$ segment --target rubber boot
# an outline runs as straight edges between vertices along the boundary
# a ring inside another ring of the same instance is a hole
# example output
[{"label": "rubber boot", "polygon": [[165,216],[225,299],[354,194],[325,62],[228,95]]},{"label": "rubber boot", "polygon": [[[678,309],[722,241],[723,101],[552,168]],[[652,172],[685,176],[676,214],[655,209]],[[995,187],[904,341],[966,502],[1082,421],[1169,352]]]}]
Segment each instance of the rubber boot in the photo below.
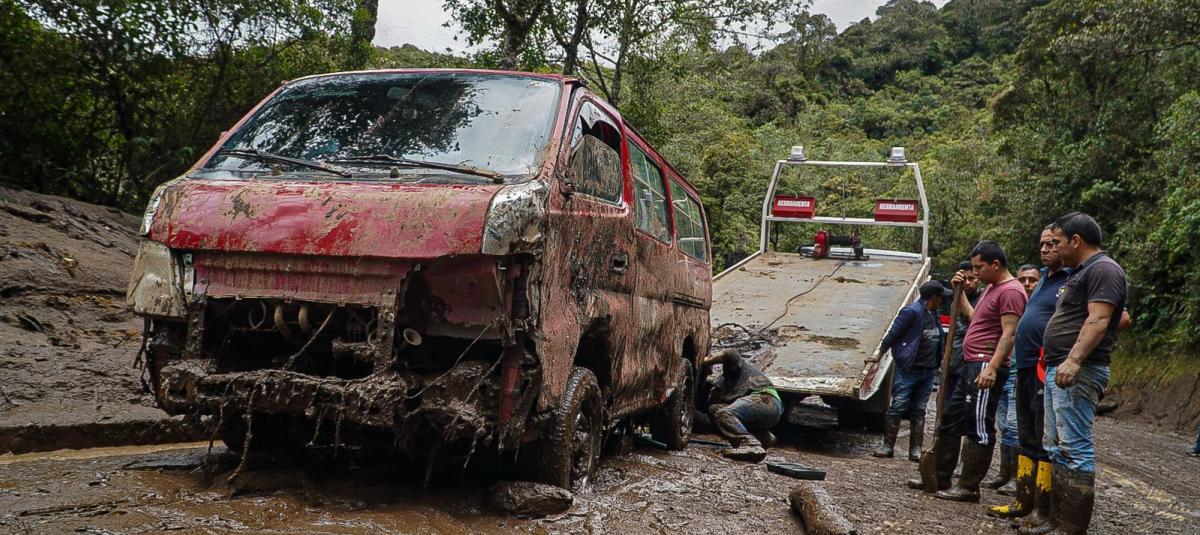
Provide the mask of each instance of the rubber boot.
[{"label": "rubber boot", "polygon": [[883,436],[883,442],[880,448],[871,454],[878,458],[892,458],[894,455],[894,447],[897,437],[901,421],[899,416],[885,416]]},{"label": "rubber boot", "polygon": [[745,444],[741,446],[723,449],[721,453],[724,457],[734,460],[756,463],[760,462],[766,458],[766,450],[759,445],[753,444]]},{"label": "rubber boot", "polygon": [[1081,535],[1087,533],[1093,512],[1095,497],[1095,473],[1072,470],[1057,464],[1054,467],[1054,478],[1053,495],[1056,499],[1056,506],[1054,510],[1054,516],[1057,522],[1057,528],[1050,533],[1065,535]]},{"label": "rubber boot", "polygon": [[1000,445],[999,466],[996,477],[988,479],[982,483],[982,486],[992,489],[997,489],[1005,485],[1012,478],[1015,455],[1015,448]]},{"label": "rubber boot", "polygon": [[1033,514],[1028,517],[1019,530],[1019,535],[1042,535],[1053,531],[1057,525],[1054,513],[1053,487],[1055,483],[1053,479],[1054,475],[1053,464],[1044,460],[1038,462],[1036,484],[1035,509]]},{"label": "rubber boot", "polygon": [[756,463],[762,461],[766,455],[766,451],[762,446],[758,439],[752,436],[744,438],[731,438],[732,447],[723,449],[720,453],[725,457],[734,460]]},{"label": "rubber boot", "polygon": [[923,446],[925,421],[923,416],[919,418],[910,419],[910,433],[908,459],[913,462],[919,462]]},{"label": "rubber boot", "polygon": [[979,488],[981,482],[986,475],[989,468],[994,450],[994,446],[981,445],[972,441],[966,441],[963,446],[962,453],[962,474],[953,488],[935,493],[935,497],[945,500],[977,503],[980,498]]},{"label": "rubber boot", "polygon": [[996,490],[999,495],[1006,496],[1015,496],[1017,489],[1016,477],[1015,474],[1013,479],[1012,479],[1003,486],[997,489]]},{"label": "rubber boot", "polygon": [[1020,518],[1028,515],[1034,510],[1034,498],[1036,494],[1036,487],[1037,465],[1033,459],[1023,455],[1018,455],[1014,499],[1012,504],[991,507],[987,512],[988,516],[999,518]]},{"label": "rubber boot", "polygon": [[[962,441],[961,437],[937,435],[935,440],[931,454],[935,455],[935,477],[937,481],[937,491],[951,489],[952,474],[958,463]],[[907,486],[912,489],[924,491],[924,482],[919,478],[907,480]]]}]

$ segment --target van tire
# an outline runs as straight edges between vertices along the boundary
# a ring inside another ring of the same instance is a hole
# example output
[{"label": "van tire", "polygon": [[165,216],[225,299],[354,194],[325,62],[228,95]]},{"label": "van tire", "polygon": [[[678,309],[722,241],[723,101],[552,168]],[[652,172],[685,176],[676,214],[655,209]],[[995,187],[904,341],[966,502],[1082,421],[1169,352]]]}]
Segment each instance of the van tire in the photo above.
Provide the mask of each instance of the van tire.
[{"label": "van tire", "polygon": [[595,375],[588,369],[576,366],[572,371],[559,406],[553,412],[549,423],[542,437],[534,444],[533,455],[525,458],[532,463],[533,476],[536,481],[575,491],[587,486],[595,474],[598,465],[604,429],[604,405]]},{"label": "van tire", "polygon": [[667,445],[668,449],[677,451],[685,449],[689,441],[693,423],[693,407],[696,390],[694,372],[691,362],[685,359],[680,359],[681,382],[674,390],[671,395],[652,415],[650,421],[651,434],[653,438]]}]

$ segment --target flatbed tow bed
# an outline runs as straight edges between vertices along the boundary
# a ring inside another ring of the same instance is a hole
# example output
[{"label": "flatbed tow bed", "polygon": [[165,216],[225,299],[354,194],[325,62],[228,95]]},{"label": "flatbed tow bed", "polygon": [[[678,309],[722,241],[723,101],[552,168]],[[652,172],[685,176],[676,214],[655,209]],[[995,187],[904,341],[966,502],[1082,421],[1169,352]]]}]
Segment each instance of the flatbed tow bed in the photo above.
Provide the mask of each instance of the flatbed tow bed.
[{"label": "flatbed tow bed", "polygon": [[[768,344],[752,355],[788,402],[816,394],[839,410],[839,420],[849,420],[875,427],[890,400],[891,355],[878,352],[883,337],[899,309],[916,299],[918,286],[929,278],[927,206],[919,169],[915,162],[814,162],[790,159],[777,162],[764,204],[759,251],[714,277],[711,316],[715,341],[724,333],[744,332],[760,336]],[[800,218],[779,216],[773,212],[775,194],[782,168],[789,165],[862,166],[900,165],[909,167],[917,182],[920,200],[905,201],[922,208],[917,221],[883,221],[876,219],[810,216]],[[768,239],[772,224],[791,222],[845,225],[879,225],[919,227],[923,232],[921,253],[865,249],[865,259],[853,260],[850,249],[832,248],[841,258],[815,258],[800,253],[769,250]]]}]

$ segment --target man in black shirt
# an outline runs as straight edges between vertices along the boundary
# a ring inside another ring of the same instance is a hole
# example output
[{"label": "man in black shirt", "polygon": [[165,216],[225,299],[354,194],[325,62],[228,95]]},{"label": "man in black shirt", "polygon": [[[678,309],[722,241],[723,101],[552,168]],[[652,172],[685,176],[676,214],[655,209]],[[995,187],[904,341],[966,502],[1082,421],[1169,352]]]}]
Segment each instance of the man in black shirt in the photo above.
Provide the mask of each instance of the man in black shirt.
[{"label": "man in black shirt", "polygon": [[[963,367],[963,344],[969,325],[969,321],[963,314],[957,318],[955,335],[952,341],[948,385],[938,385],[945,390],[944,399],[953,399],[954,390]],[[958,267],[958,272],[966,273],[963,292],[969,304],[973,306],[977,303],[980,296],[979,281],[969,261],[962,261]]]},{"label": "man in black shirt", "polygon": [[[964,365],[963,346],[970,322],[965,315],[959,315],[956,321],[955,335],[951,341],[951,357],[946,384],[937,384],[938,396],[948,404],[953,397]],[[969,304],[973,307],[977,304],[980,297],[980,282],[970,261],[961,261],[956,272],[964,273],[963,294]],[[954,467],[958,466],[961,446],[961,438],[943,453],[948,457],[948,466]],[[907,480],[908,487],[917,490],[924,490],[924,483],[921,478]],[[935,374],[935,378],[940,380],[940,376]],[[946,478],[950,477],[948,472]]]},{"label": "man in black shirt", "polygon": [[1053,463],[1051,513],[1046,523],[1022,529],[1022,533],[1086,533],[1090,522],[1095,496],[1095,453],[1092,430],[1096,407],[1108,382],[1111,357],[1127,294],[1127,285],[1124,270],[1101,249],[1101,228],[1088,214],[1073,212],[1059,218],[1053,225],[1054,239],[1062,264],[1073,269],[1064,286],[1053,315],[1045,328],[1043,340],[1046,366],[1044,445]]},{"label": "man in black shirt", "polygon": [[722,450],[722,455],[732,459],[756,462],[763,460],[767,454],[763,443],[754,433],[767,437],[773,437],[769,431],[779,422],[783,412],[782,402],[777,390],[764,373],[735,350],[723,350],[713,354],[703,361],[706,376],[708,367],[718,364],[722,366],[721,374],[711,381],[713,387],[709,393],[709,414],[719,433],[730,442],[732,447]]}]

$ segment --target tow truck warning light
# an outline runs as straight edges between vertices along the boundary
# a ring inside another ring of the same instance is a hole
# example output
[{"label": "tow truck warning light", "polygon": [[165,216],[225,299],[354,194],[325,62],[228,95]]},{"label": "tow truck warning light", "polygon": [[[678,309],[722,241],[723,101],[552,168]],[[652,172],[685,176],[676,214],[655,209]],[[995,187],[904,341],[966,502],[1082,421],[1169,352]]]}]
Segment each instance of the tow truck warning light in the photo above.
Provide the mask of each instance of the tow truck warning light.
[{"label": "tow truck warning light", "polygon": [[805,197],[777,195],[772,210],[772,215],[777,217],[798,218],[810,219],[814,216],[815,208],[815,198],[811,197]]},{"label": "tow truck warning light", "polygon": [[919,201],[913,200],[887,199],[876,200],[875,207],[875,220],[878,221],[915,223],[919,220],[919,216],[917,206]]}]

